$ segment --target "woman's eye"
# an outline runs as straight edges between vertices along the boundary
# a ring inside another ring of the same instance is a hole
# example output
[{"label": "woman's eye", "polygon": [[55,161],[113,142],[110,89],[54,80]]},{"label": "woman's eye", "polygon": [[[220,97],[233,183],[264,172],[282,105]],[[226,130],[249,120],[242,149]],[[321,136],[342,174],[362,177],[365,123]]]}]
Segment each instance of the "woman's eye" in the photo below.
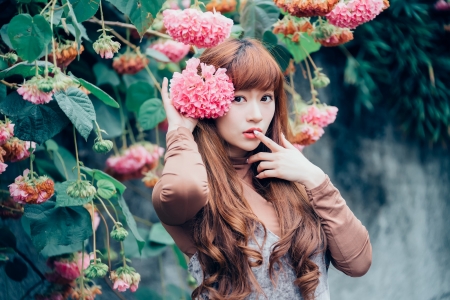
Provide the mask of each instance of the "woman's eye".
[{"label": "woman's eye", "polygon": [[269,102],[273,100],[272,96],[270,95],[267,95],[263,96],[261,100],[264,102]]},{"label": "woman's eye", "polygon": [[242,103],[245,99],[241,96],[235,96],[233,101],[238,103]]}]

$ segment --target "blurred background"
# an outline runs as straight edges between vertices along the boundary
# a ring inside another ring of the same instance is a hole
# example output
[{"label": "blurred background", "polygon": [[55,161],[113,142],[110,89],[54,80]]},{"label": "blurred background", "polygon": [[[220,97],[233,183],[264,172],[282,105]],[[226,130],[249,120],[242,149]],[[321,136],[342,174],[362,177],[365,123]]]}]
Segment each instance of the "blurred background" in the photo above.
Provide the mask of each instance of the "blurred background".
[{"label": "blurred background", "polygon": [[[330,80],[329,85],[318,90],[320,102],[339,108],[336,121],[325,128],[325,134],[315,143],[304,148],[303,153],[328,175],[356,216],[368,229],[373,249],[373,261],[369,272],[361,278],[351,278],[330,266],[329,279],[332,300],[441,300],[450,299],[450,157],[449,153],[450,131],[450,3],[444,1],[392,0],[389,7],[373,20],[353,30],[354,39],[340,46],[325,47],[315,42],[308,50],[314,63]],[[124,197],[145,243],[141,256],[132,237],[125,239],[125,252],[142,279],[138,292],[117,293],[110,288],[108,280],[97,280],[103,291],[95,299],[189,299],[194,283],[187,273],[185,258],[161,226],[151,203],[152,190],[139,177],[121,179],[127,187]],[[93,50],[92,43],[98,36],[99,23],[91,18],[83,23],[89,40],[83,39],[85,51],[67,67],[67,71],[98,86],[124,106],[121,110],[111,108],[90,94],[100,127],[109,133],[103,137],[115,140],[122,148],[139,137],[165,148],[165,130],[163,121],[152,130],[143,129],[136,111],[130,103],[145,94],[158,94],[154,86],[137,92],[136,86],[152,81],[146,69],[134,74],[121,74],[107,61],[100,59]],[[12,233],[16,241],[15,254],[4,253],[10,260],[1,264],[0,279],[0,299],[32,299],[49,286],[45,279],[47,255],[38,252],[26,230],[27,219],[20,213],[14,216],[2,212],[1,229]],[[245,4],[238,1],[236,10],[224,14],[243,27],[234,29],[237,36],[245,35],[248,26],[256,28],[255,36],[266,43],[286,71],[289,62],[295,58],[290,42],[278,33],[274,44],[266,29],[273,31],[273,1],[248,0]],[[296,99],[311,100],[311,87],[300,62],[286,72],[286,82],[296,90],[289,93],[293,106]],[[92,151],[95,135],[91,134],[87,140],[77,139],[80,160],[91,168],[105,170],[107,156]],[[75,163],[72,130],[69,126],[52,138],[59,148],[52,153],[63,158],[69,170]],[[37,151],[36,169],[58,181],[65,180],[60,167],[50,155],[48,143]],[[147,55],[150,67],[157,81],[184,68],[184,61],[172,64],[151,51]],[[3,201],[8,201],[7,186],[30,164],[28,160],[11,164],[0,177]],[[141,43],[136,31],[110,25],[144,52],[161,37],[149,34]],[[28,1],[0,0],[0,25],[7,24],[19,7],[24,10]],[[111,0],[103,4],[105,20],[127,23],[124,14],[115,9]],[[119,245],[112,245],[112,258],[117,260],[120,250]],[[98,237],[108,235],[106,230],[101,224],[96,232]],[[98,238],[97,247],[105,254],[104,238]],[[252,25],[238,20],[244,15],[253,18]],[[8,46],[2,33],[2,53]],[[197,49],[191,49],[188,57],[200,54]],[[48,1],[34,1],[41,9]],[[266,23],[266,18],[272,18],[270,25],[258,26]],[[3,233],[3,242],[12,237]],[[280,12],[274,20],[285,16]],[[161,30],[153,23],[153,31]],[[305,55],[299,61],[308,60]],[[9,82],[21,79],[13,77]]]}]

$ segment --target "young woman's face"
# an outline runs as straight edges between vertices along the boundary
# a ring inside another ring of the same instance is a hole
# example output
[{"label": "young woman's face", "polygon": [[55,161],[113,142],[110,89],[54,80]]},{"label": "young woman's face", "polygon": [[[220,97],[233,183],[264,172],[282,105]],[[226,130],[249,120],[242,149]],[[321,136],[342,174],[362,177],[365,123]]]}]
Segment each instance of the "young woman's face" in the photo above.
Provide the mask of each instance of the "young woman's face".
[{"label": "young woman's face", "polygon": [[258,146],[260,142],[252,132],[255,130],[266,133],[275,113],[275,107],[274,90],[268,90],[266,91],[255,89],[243,90],[235,91],[235,98],[231,105],[228,113],[224,116],[216,119],[216,125],[220,135],[229,145],[228,154],[233,157],[242,157],[248,152],[254,150]]}]

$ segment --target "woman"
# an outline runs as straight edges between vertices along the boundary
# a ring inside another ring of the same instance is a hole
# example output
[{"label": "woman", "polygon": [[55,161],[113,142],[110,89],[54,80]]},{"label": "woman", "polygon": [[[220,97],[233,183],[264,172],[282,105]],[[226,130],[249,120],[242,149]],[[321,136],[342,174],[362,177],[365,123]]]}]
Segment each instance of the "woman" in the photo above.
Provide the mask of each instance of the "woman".
[{"label": "woman", "polygon": [[173,106],[167,92],[167,78],[163,82],[163,99],[169,125],[167,136],[167,150],[163,173],[153,192],[153,203],[159,218],[178,246],[190,259],[189,270],[200,285],[192,293],[193,299],[329,299],[327,276],[329,261],[338,269],[350,276],[363,276],[371,265],[372,250],[367,230],[353,214],[326,174],[306,159],[285,137],[289,132],[287,110],[287,98],[283,88],[284,77],[273,57],[258,41],[230,39],[215,47],[205,50],[200,59],[203,63],[226,69],[235,87],[235,97],[228,113],[217,119],[198,120],[182,116]]}]

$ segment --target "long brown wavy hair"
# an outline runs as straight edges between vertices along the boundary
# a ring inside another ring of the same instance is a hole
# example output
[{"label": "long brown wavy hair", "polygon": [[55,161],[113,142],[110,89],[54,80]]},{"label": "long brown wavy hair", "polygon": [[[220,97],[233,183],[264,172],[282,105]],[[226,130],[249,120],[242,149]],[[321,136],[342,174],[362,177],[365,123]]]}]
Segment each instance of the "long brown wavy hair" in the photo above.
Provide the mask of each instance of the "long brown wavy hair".
[{"label": "long brown wavy hair", "polygon": [[[206,119],[200,121],[193,133],[207,171],[209,188],[209,202],[196,216],[194,224],[194,241],[198,251],[198,258],[202,268],[204,281],[192,292],[192,299],[199,299],[205,292],[210,299],[244,299],[254,291],[263,293],[252,272],[251,267],[261,266],[263,258],[260,252],[247,246],[249,240],[254,238],[254,232],[259,221],[244,198],[241,182],[226,152],[226,142],[219,136],[214,120]],[[259,194],[273,204],[280,223],[281,236],[270,256],[269,263],[269,273],[273,283],[276,283],[276,264],[280,267],[284,255],[288,254],[297,277],[294,283],[299,288],[304,299],[309,300],[314,298],[314,292],[319,282],[319,267],[309,258],[326,249],[326,242],[319,218],[310,204],[303,185],[275,178],[259,180],[253,176],[253,184]],[[242,90],[256,88],[263,90],[273,89],[275,96],[275,113],[266,135],[280,145],[282,132],[289,138],[287,97],[283,88],[284,77],[277,63],[272,56],[259,41],[252,39],[229,39],[223,43],[204,51],[200,57],[201,62],[220,68],[226,68],[236,90]],[[268,148],[261,143],[253,152],[271,152]],[[257,162],[251,166],[251,171],[256,175]]]}]

